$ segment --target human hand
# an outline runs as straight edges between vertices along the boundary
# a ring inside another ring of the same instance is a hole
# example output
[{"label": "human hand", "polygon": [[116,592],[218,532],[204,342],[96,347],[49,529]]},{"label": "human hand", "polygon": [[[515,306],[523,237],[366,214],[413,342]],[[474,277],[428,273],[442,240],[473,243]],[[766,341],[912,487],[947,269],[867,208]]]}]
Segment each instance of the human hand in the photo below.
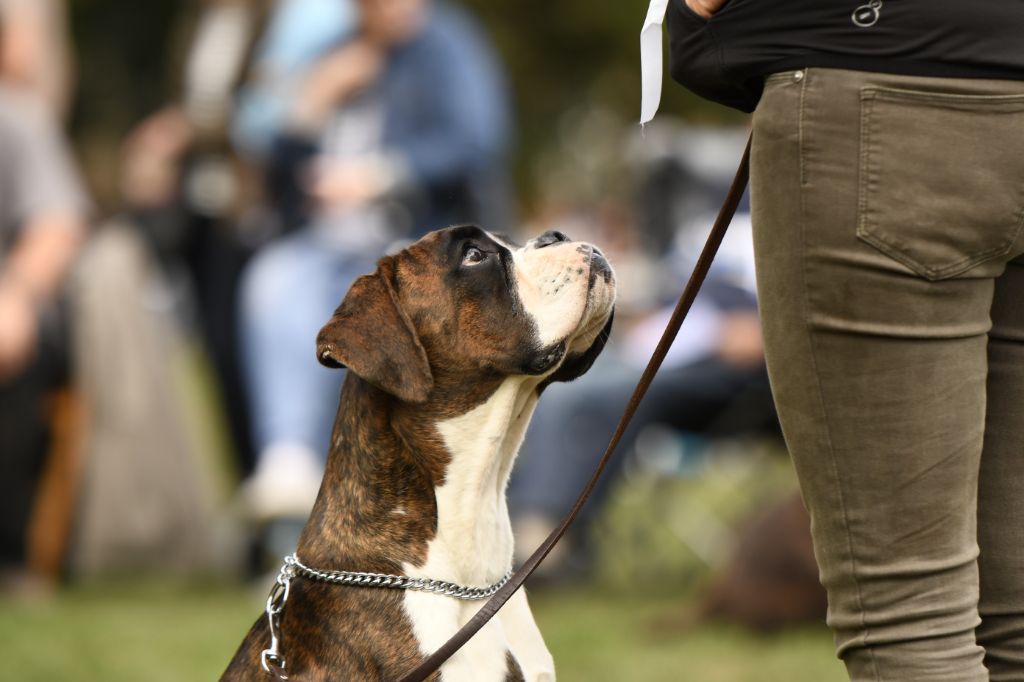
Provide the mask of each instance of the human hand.
[{"label": "human hand", "polygon": [[372,83],[380,73],[384,64],[384,54],[379,48],[366,41],[355,40],[336,50],[322,59],[309,73],[296,104],[295,117],[299,124],[306,127],[318,127],[335,107],[355,92]]},{"label": "human hand", "polygon": [[7,284],[0,284],[0,381],[9,378],[27,365],[34,352],[38,335],[38,325],[36,313],[31,298],[15,285]]},{"label": "human hand", "polygon": [[687,5],[693,12],[706,19],[711,18],[712,15],[720,9],[729,0],[685,0]]},{"label": "human hand", "polygon": [[383,160],[376,157],[366,157],[340,161],[323,161],[313,166],[308,192],[322,207],[347,208],[361,205],[375,200],[388,191],[395,183],[395,171]]},{"label": "human hand", "polygon": [[722,322],[717,351],[719,357],[727,363],[735,367],[750,367],[759,365],[764,362],[763,348],[760,321],[756,313],[750,312],[733,312],[725,315]]},{"label": "human hand", "polygon": [[128,203],[135,206],[160,206],[171,202],[178,192],[180,164],[194,141],[195,132],[185,112],[177,106],[168,106],[148,116],[127,135],[123,144],[120,185],[122,194]]}]

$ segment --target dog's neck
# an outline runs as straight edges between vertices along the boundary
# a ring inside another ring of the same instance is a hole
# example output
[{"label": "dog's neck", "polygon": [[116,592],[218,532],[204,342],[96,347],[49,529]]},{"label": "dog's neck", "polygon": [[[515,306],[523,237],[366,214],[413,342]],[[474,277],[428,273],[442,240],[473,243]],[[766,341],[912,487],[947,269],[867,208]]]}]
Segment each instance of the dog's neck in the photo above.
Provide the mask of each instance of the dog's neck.
[{"label": "dog's neck", "polygon": [[421,567],[424,574],[450,575],[455,582],[482,585],[497,581],[511,567],[513,543],[505,492],[510,472],[537,400],[537,379],[518,377],[506,379],[486,401],[465,414],[439,422],[437,428],[451,457],[443,484],[435,489],[438,525],[436,537],[430,542],[427,566]]},{"label": "dog's neck", "polygon": [[511,566],[513,544],[504,488],[537,400],[537,378],[517,377],[503,379],[481,403],[454,416],[450,405],[431,403],[421,406],[397,405],[387,396],[351,374],[346,380],[324,479],[316,504],[300,540],[298,554],[303,561],[321,568],[364,571],[397,572],[477,586],[496,582]]}]

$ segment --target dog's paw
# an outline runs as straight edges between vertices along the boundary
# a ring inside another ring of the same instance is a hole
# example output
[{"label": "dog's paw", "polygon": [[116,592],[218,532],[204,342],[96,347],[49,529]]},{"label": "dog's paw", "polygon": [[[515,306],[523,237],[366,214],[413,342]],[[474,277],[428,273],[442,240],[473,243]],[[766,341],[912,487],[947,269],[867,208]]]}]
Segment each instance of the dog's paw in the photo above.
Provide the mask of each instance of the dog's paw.
[{"label": "dog's paw", "polygon": [[532,665],[528,664],[523,667],[524,679],[528,682],[555,682],[555,674],[554,661],[548,655],[547,660],[539,661],[535,661]]}]

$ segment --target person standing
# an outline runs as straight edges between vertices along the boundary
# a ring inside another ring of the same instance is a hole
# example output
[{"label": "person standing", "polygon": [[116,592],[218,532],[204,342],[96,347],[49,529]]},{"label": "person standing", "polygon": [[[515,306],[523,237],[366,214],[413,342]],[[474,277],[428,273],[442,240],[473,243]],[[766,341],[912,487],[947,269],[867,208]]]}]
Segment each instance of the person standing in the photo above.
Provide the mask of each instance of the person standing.
[{"label": "person standing", "polygon": [[812,519],[812,534],[838,652],[852,680],[1017,681],[1024,679],[1024,223],[1024,52],[1019,48],[1024,22],[1024,2],[927,0],[763,3],[746,0],[670,0],[667,10],[672,77],[698,94],[754,114],[751,174],[754,237],[766,360],[781,423]]},{"label": "person standing", "polygon": [[18,581],[25,568],[27,527],[47,445],[48,425],[44,401],[48,393],[67,381],[67,321],[60,304],[63,287],[85,237],[90,204],[55,116],[46,104],[23,88],[13,87],[0,76],[0,435],[0,467],[4,471],[0,507],[0,580]]}]

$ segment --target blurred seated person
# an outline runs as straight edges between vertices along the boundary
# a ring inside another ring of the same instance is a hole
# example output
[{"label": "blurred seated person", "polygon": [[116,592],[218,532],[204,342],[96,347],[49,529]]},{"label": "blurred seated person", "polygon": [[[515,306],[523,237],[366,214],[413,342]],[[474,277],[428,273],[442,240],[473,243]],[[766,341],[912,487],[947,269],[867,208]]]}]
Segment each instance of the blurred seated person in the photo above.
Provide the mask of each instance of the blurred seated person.
[{"label": "blurred seated person", "polygon": [[[745,434],[779,433],[765,367],[755,293],[749,213],[738,213],[684,326],[635,414],[605,472],[565,541],[555,548],[541,574],[553,580],[589,568],[588,525],[600,514],[603,502],[621,474],[630,449],[638,449],[638,438],[649,425],[662,425],[683,434],[698,434],[707,438]],[[643,369],[654,350],[673,310],[666,308],[650,314],[628,330],[614,331],[607,350],[588,374],[576,382],[549,386],[546,409],[539,411],[531,423],[509,484],[509,504],[520,562],[535,549],[574,502],[608,444]],[[683,230],[671,257],[683,277],[697,256],[688,247],[686,236],[707,230]]]},{"label": "blurred seated person", "polygon": [[319,366],[313,351],[314,338],[356,276],[372,271],[377,260],[391,244],[452,223],[477,221],[499,230],[506,222],[507,199],[503,160],[509,118],[502,74],[487,42],[473,22],[455,7],[428,0],[359,0],[359,30],[313,69],[295,103],[289,133],[278,140],[271,157],[270,189],[294,232],[265,247],[254,259],[244,277],[241,302],[242,334],[238,344],[244,353],[258,456],[256,472],[243,487],[243,498],[255,519],[304,518],[316,497],[343,373]]},{"label": "blurred seated person", "polygon": [[[121,191],[128,209],[145,217],[147,212],[182,208],[199,215],[235,218],[261,197],[240,186],[240,178],[218,176],[211,171],[210,158],[217,159],[235,175],[250,173],[234,166],[264,164],[271,143],[282,131],[284,109],[292,102],[305,71],[352,30],[354,0],[276,0],[273,4],[255,0],[203,0],[193,12],[183,12],[181,32],[189,35],[182,53],[181,89],[166,105],[145,117],[124,139]],[[173,238],[156,238],[156,246],[166,249]],[[186,231],[178,224],[172,231]]]},{"label": "blurred seated person", "polygon": [[89,203],[56,120],[47,107],[27,93],[16,90],[0,80],[0,435],[0,467],[4,489],[0,493],[0,574],[16,573],[23,568],[25,557],[25,533],[48,439],[45,399],[48,393],[66,381],[66,332],[59,304],[62,286],[83,240]]},{"label": "blurred seated person", "polygon": [[256,42],[245,77],[234,99],[230,128],[231,145],[239,155],[248,161],[263,164],[289,115],[289,106],[300,95],[305,73],[321,58],[353,33],[356,22],[356,0],[276,0],[263,29]]},{"label": "blurred seated person", "polygon": [[262,194],[267,151],[281,129],[284,109],[293,101],[304,71],[354,30],[354,0],[194,0],[182,8],[179,33],[189,38],[182,43],[180,88],[170,102],[144,119],[124,140],[121,189],[127,216],[147,240],[165,275],[182,295],[178,305],[192,311],[193,331],[202,342],[217,381],[217,390],[239,469],[246,474],[252,471],[255,458],[248,405],[237,346],[239,289],[242,271],[251,253],[280,229]]}]

